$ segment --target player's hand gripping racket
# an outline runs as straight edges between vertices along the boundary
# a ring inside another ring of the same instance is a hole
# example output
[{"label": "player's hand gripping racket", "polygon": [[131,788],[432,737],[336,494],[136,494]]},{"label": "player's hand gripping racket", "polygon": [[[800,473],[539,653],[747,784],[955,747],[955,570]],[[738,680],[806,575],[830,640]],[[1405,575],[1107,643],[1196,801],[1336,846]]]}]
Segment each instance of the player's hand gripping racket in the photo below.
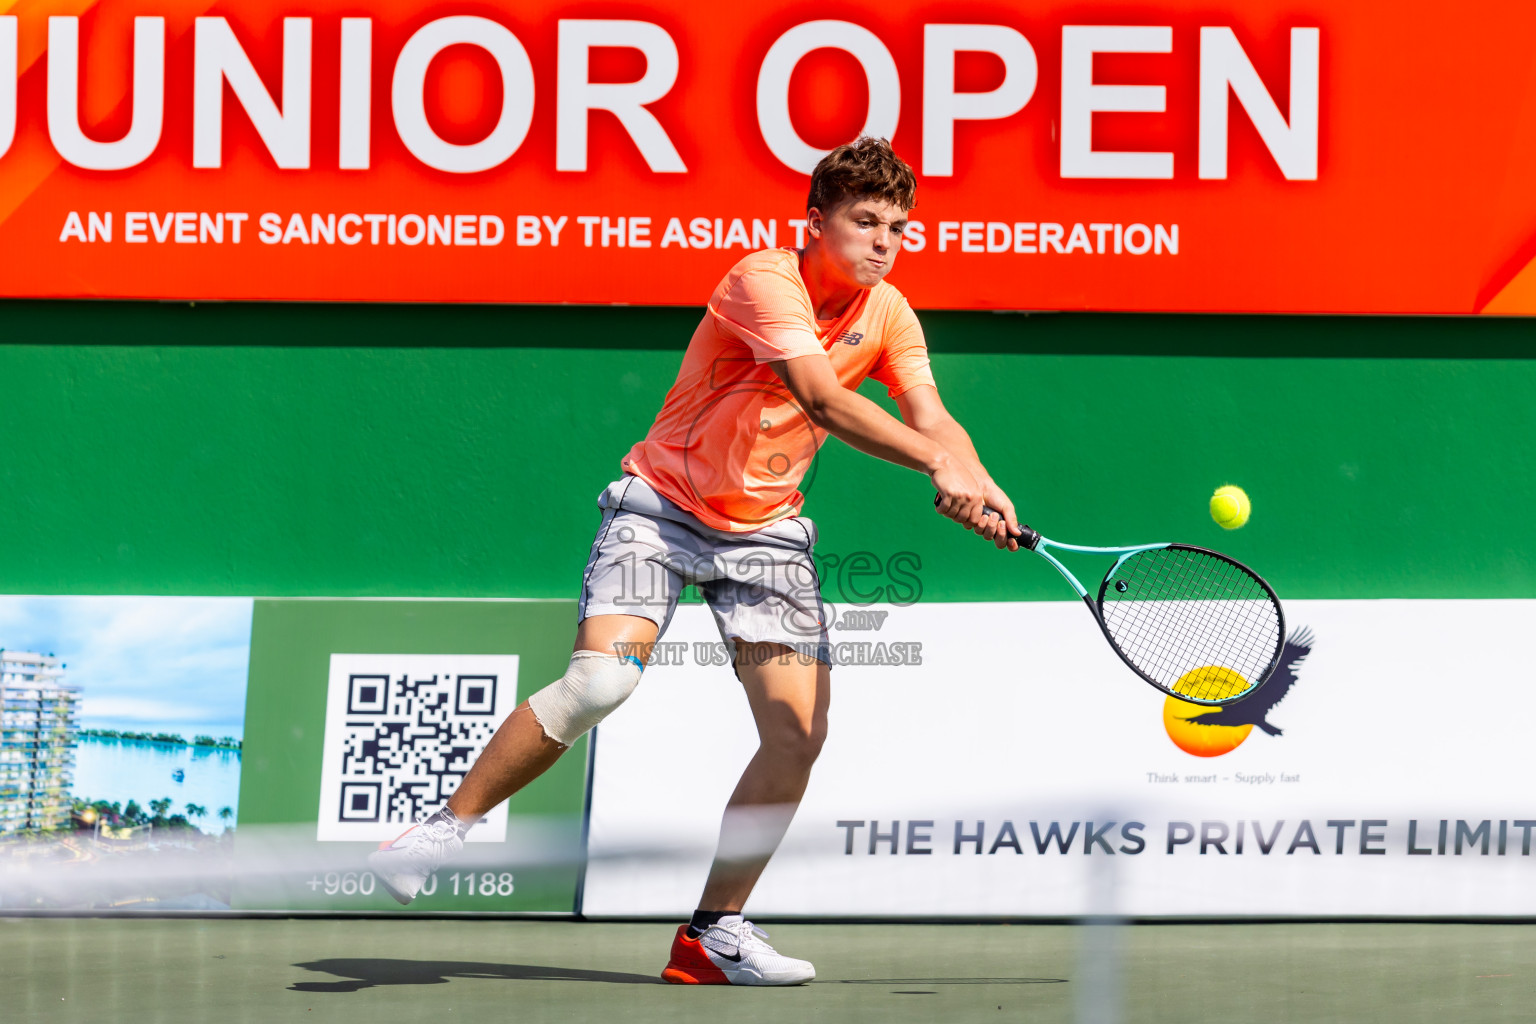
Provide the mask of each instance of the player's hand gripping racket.
[{"label": "player's hand gripping racket", "polygon": [[[1249,695],[1275,671],[1283,648],[1285,628],[1282,608],[1272,588],[1248,567],[1218,552],[1190,545],[1161,543],[1121,547],[1096,547],[1059,543],[1022,524],[1018,543],[1049,561],[1086,603],[1113,649],[1135,673],[1161,691],[1201,706],[1231,704]],[[1090,593],[1050,550],[1109,556],[1115,558],[1094,595]],[[985,514],[1002,515],[987,506]]]}]

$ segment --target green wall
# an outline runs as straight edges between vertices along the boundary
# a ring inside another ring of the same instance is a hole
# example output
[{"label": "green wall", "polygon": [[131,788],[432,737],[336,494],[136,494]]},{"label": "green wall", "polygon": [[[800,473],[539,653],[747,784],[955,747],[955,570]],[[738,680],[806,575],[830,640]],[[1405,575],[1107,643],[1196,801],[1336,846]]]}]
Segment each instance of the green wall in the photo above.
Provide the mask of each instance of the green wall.
[{"label": "green wall", "polygon": [[[8,593],[481,596],[573,597],[597,517],[593,499],[653,417],[700,311],[689,309],[6,302],[0,305],[0,560]],[[1109,544],[1173,538],[1220,547],[1260,568],[1284,597],[1536,597],[1536,565],[1525,532],[1536,497],[1536,324],[1510,320],[923,313],[942,394],[1031,523],[1060,540]],[[919,475],[874,461],[831,441],[820,458],[806,511],[822,525],[822,555],[918,553],[925,599],[1061,599],[1067,594],[1047,567],[997,554],[932,513],[930,487]],[[1250,526],[1224,535],[1204,512],[1209,491],[1226,481],[1244,485],[1255,502]]]}]

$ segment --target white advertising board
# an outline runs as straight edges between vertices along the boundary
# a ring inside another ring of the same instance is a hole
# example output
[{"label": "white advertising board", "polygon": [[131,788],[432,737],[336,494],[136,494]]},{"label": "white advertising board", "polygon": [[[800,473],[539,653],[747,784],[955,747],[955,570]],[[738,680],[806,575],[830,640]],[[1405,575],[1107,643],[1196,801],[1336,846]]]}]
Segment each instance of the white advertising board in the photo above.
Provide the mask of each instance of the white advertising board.
[{"label": "white advertising board", "polygon": [[[1536,816],[1528,734],[1536,704],[1536,674],[1524,654],[1534,601],[1288,601],[1286,610],[1293,647],[1280,672],[1250,700],[1196,723],[1122,666],[1079,603],[932,603],[872,609],[887,612],[878,630],[833,629],[833,642],[886,644],[865,652],[908,662],[920,643],[920,664],[842,665],[834,669],[830,735],[798,813],[747,908],[757,915],[833,916],[1282,915],[1311,916],[1536,915]],[[675,646],[647,670],[636,695],[599,728],[583,911],[589,916],[679,916],[694,908],[711,858],[724,804],[757,744],[752,719],[730,668],[704,663],[718,636],[705,607],[683,606],[665,639]]]}]

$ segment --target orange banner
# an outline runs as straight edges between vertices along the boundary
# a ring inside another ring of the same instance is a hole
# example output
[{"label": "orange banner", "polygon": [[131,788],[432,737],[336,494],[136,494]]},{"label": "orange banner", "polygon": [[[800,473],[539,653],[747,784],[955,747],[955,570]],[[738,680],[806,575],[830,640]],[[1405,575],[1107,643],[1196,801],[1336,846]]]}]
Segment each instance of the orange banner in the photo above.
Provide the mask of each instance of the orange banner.
[{"label": "orange banner", "polygon": [[752,249],[802,243],[807,172],[823,151],[862,132],[887,136],[919,174],[918,206],[893,280],[918,306],[959,308],[1404,313],[1536,313],[1536,108],[1536,6],[1485,2],[1450,9],[1418,0],[1301,6],[1271,2],[1014,5],[896,0],[730,7],[665,0],[520,6],[221,2],[150,0],[0,0],[0,295],[56,297],[699,304],[730,263]]}]

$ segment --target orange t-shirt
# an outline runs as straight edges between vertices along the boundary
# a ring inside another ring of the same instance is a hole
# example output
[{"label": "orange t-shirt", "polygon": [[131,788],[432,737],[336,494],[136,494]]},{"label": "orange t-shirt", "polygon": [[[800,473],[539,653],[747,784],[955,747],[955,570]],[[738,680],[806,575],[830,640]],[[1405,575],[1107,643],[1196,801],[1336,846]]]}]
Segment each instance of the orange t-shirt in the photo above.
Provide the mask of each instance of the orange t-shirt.
[{"label": "orange t-shirt", "polygon": [[655,490],[715,529],[747,533],[799,512],[805,497],[797,489],[827,433],[815,427],[768,364],[799,357],[828,359],[842,386],[854,390],[868,376],[886,385],[892,398],[922,384],[934,385],[922,329],[902,293],[885,281],[859,294],[837,320],[818,322],[800,271],[798,250],[783,248],[752,253],[736,264],[715,289],[706,313],[692,337],[677,378],[647,436],[622,459],[622,468],[648,482]]}]

